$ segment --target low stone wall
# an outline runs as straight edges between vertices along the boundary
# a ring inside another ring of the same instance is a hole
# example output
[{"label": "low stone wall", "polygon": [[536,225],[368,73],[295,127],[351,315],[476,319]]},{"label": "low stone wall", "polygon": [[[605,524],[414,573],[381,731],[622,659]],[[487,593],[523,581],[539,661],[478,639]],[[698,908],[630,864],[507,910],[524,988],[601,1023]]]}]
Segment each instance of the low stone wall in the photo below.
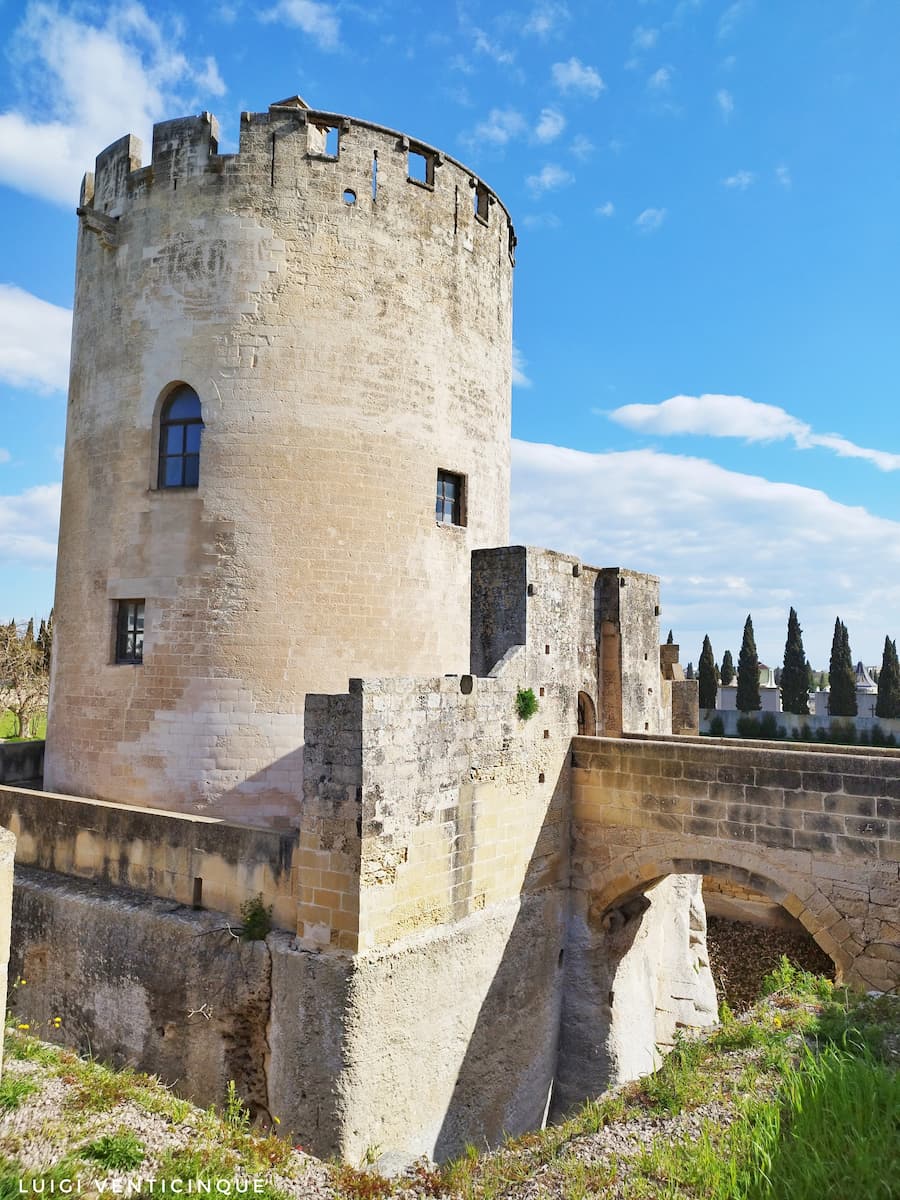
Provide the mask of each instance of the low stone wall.
[{"label": "low stone wall", "polygon": [[296,929],[296,902],[294,890],[296,834],[228,824],[223,821],[9,787],[0,788],[0,823],[12,830],[18,840],[17,862],[87,880],[135,889],[187,905],[213,909],[239,920],[241,905],[261,894],[265,905],[273,905],[273,921],[279,928]]},{"label": "low stone wall", "polygon": [[891,719],[872,717],[832,717],[828,715],[811,715],[806,716],[776,711],[760,712],[744,714],[733,709],[700,710],[700,732],[708,734],[712,720],[718,718],[723,723],[722,735],[729,737],[738,737],[738,721],[747,715],[757,720],[764,716],[773,716],[778,728],[786,730],[787,739],[793,739],[794,734],[806,736],[806,730],[813,738],[817,731],[829,731],[833,725],[842,726],[852,725],[858,732],[871,736],[876,727],[886,736],[893,733],[900,746],[900,719]]},{"label": "low stone wall", "polygon": [[[36,1036],[75,1048],[117,1066],[130,1066],[156,1074],[182,1095],[202,1105],[222,1101],[230,1078],[256,1115],[279,1115],[276,1099],[270,1094],[268,1028],[271,1005],[271,952],[266,942],[239,942],[227,930],[221,913],[197,912],[171,901],[19,866],[17,870],[11,966],[24,983],[11,997],[17,1017],[28,1022]],[[296,1066],[299,1074],[308,1064],[301,1059]],[[273,934],[273,943],[288,935]]]},{"label": "low stone wall", "polygon": [[40,780],[43,774],[44,752],[45,744],[44,740],[28,740],[19,742],[0,742],[0,785],[15,784]]}]

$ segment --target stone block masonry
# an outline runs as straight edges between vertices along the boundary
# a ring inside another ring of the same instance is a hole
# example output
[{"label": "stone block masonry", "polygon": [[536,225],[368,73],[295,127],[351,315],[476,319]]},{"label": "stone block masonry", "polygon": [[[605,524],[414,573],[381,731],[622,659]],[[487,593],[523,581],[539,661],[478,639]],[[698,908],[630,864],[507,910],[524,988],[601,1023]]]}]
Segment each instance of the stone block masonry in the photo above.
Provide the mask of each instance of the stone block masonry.
[{"label": "stone block masonry", "polygon": [[[208,114],[157,124],[149,164],[141,166],[141,144],[130,135],[102,151],[82,195],[56,605],[55,653],[45,783],[52,791],[286,828],[296,825],[303,786],[304,703],[308,693],[345,692],[351,677],[430,675],[468,670],[471,550],[508,541],[513,226],[500,200],[456,160],[402,133],[337,114],[313,112],[297,99],[242,116],[239,154],[219,155],[215,120]],[[197,392],[203,420],[197,487],[159,487],[160,412],[174,385],[184,383]],[[144,650],[141,664],[116,663],[114,630],[119,602],[144,601]],[[438,471],[454,476],[463,495],[452,521],[435,520]],[[420,161],[428,168],[424,182],[411,177]]]},{"label": "stone block masonry", "polygon": [[577,739],[573,744],[573,887],[584,892],[597,919],[652,880],[681,871],[720,876],[771,898],[800,920],[849,982],[885,990],[897,985],[900,956],[900,752],[886,751],[868,753],[798,750],[775,743],[741,744],[679,738],[664,741],[648,739]]}]

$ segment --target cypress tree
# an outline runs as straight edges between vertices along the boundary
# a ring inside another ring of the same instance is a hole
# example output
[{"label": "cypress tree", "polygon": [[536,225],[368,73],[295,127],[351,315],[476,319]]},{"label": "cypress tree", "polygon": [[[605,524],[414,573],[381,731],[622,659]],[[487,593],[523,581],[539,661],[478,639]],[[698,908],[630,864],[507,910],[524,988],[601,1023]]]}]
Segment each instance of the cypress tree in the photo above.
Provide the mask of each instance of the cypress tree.
[{"label": "cypress tree", "polygon": [[667,636],[667,644],[674,644],[674,640],[673,631],[670,629]]},{"label": "cypress tree", "polygon": [[726,687],[733,682],[735,673],[734,668],[733,658],[730,650],[726,650],[723,656],[721,667],[721,684]]},{"label": "cypress tree", "polygon": [[694,673],[693,662],[688,662],[685,672],[685,678],[691,680],[695,677]]},{"label": "cypress tree", "polygon": [[795,609],[791,606],[788,620],[787,635],[780,683],[782,692],[782,708],[786,713],[809,715],[809,669],[804,650],[802,639],[802,632]]},{"label": "cypress tree", "polygon": [[857,716],[856,689],[856,677],[852,659],[847,628],[839,618],[836,618],[829,668],[829,680],[830,688],[828,704],[828,711],[831,716]]},{"label": "cypress tree", "polygon": [[886,637],[884,646],[882,666],[878,678],[878,690],[875,715],[887,719],[900,717],[900,664],[897,651],[896,642]]},{"label": "cypress tree", "polygon": [[744,628],[741,648],[738,661],[736,707],[738,711],[745,713],[760,710],[761,704],[759,678],[759,663],[751,617],[748,613]]},{"label": "cypress tree", "polygon": [[716,708],[717,689],[716,672],[714,656],[710,640],[706,634],[703,644],[698,666],[699,692],[699,708],[708,710]]}]

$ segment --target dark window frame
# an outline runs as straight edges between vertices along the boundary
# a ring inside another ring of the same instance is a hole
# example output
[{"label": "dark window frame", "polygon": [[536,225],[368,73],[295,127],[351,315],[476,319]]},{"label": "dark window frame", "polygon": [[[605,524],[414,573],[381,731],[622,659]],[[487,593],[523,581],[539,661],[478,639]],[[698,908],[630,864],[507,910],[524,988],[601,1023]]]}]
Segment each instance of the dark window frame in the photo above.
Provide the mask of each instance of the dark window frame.
[{"label": "dark window frame", "polygon": [[[160,414],[158,448],[157,489],[164,490],[183,488],[193,489],[199,487],[199,469],[200,449],[204,425],[201,402],[195,390],[186,384],[181,384],[172,391],[165,401]],[[169,415],[176,403],[186,399],[195,402],[196,414],[185,417]],[[192,430],[199,430],[195,440],[192,435]],[[196,449],[191,445],[196,439]]]},{"label": "dark window frame", "polygon": [[466,497],[465,476],[459,473],[443,469],[438,469],[436,485],[435,518],[438,525],[453,527],[466,527]]},{"label": "dark window frame", "polygon": [[143,652],[145,625],[145,599],[121,599],[116,602],[115,646],[114,662],[119,665],[141,665],[143,661]]}]

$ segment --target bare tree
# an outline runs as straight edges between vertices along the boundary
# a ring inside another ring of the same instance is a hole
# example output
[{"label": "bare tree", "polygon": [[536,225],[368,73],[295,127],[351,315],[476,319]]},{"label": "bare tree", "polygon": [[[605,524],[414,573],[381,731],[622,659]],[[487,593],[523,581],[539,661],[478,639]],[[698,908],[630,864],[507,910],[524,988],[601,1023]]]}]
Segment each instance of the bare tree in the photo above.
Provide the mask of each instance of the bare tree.
[{"label": "bare tree", "polygon": [[29,624],[32,636],[28,637],[28,629],[24,624],[20,629],[13,621],[6,625],[0,625],[0,710],[9,710],[14,715],[17,736],[28,737],[34,717],[48,705],[49,677],[43,650],[33,639],[33,625]]}]

